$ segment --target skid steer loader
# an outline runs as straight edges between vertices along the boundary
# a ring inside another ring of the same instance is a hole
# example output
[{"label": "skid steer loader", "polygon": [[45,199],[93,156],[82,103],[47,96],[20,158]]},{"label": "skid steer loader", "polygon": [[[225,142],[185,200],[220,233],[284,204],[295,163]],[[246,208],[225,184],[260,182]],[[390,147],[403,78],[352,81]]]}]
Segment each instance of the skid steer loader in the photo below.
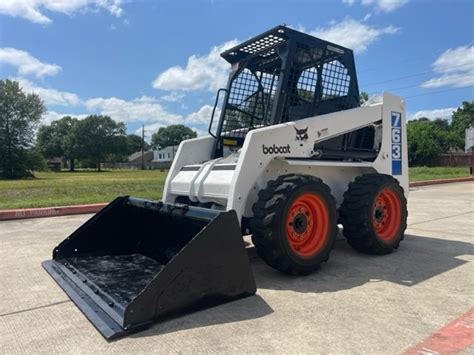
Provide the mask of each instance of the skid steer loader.
[{"label": "skid steer loader", "polygon": [[[44,267],[103,335],[109,339],[146,327],[158,318],[214,305],[254,294],[256,288],[242,236],[250,233],[257,252],[267,264],[285,273],[299,275],[309,274],[327,261],[341,223],[348,243],[358,251],[373,254],[387,254],[398,248],[406,227],[407,210],[408,176],[404,101],[388,92],[361,107],[353,54],[351,50],[283,26],[278,26],[221,54],[232,65],[227,87],[219,90],[209,126],[209,136],[182,141],[166,180],[162,201],[150,201],[125,196],[118,198],[82,226],[53,250],[53,260],[43,262]],[[219,118],[214,124],[214,115],[220,111]],[[222,110],[216,109],[221,98]]]}]

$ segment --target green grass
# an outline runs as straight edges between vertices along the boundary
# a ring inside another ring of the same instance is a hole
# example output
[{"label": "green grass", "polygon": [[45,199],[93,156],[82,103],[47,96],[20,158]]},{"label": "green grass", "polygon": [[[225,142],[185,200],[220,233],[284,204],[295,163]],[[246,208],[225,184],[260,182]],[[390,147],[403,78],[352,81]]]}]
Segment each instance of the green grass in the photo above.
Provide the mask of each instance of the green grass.
[{"label": "green grass", "polygon": [[453,178],[466,177],[470,176],[469,167],[412,167],[409,171],[410,176],[410,181],[417,181],[432,180],[448,178]]},{"label": "green grass", "polygon": [[[137,197],[152,199],[161,199],[166,173],[155,170],[113,170],[104,172],[88,171],[81,171],[73,173],[67,172],[40,172],[35,174],[36,178],[17,180],[0,180],[0,209],[39,207],[82,204],[88,203],[109,202],[119,195],[129,195]],[[450,168],[452,167],[438,168],[416,167],[410,169],[410,181],[431,180],[445,178],[465,177],[469,175],[469,168],[465,167]]]},{"label": "green grass", "polygon": [[119,195],[129,195],[142,198],[161,199],[166,173],[158,170],[115,170],[101,172],[90,171],[68,172],[41,172],[35,173],[36,178],[17,180],[0,180],[0,209],[4,209],[69,205],[88,203],[109,202]]}]

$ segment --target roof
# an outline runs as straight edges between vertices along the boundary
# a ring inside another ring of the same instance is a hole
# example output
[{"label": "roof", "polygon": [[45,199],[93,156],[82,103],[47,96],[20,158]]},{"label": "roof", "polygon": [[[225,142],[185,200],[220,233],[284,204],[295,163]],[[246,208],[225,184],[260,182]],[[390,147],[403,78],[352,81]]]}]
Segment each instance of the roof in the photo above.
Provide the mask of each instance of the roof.
[{"label": "roof", "polygon": [[[139,158],[141,158],[142,154],[141,150],[128,156],[128,158],[129,162],[135,160]],[[144,155],[146,155],[154,152],[151,150],[144,152]]]},{"label": "roof", "polygon": [[299,43],[314,47],[323,48],[340,54],[348,51],[352,53],[352,50],[336,44],[323,40],[302,32],[301,32],[282,25],[273,28],[238,45],[227,50],[221,54],[222,57],[232,64],[239,62],[244,59],[251,57],[258,56],[262,58],[269,58],[276,56],[276,48],[290,40],[294,40]]},{"label": "roof", "polygon": [[170,146],[157,150],[154,151],[158,153],[169,152],[176,152],[179,146],[177,145],[175,146]]}]

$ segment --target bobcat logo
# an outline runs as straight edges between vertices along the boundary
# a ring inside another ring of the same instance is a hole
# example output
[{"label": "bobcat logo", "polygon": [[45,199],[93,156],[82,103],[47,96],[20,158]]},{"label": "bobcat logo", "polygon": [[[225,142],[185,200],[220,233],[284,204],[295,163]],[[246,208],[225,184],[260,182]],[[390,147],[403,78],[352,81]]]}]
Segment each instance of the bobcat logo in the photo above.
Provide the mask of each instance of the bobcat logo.
[{"label": "bobcat logo", "polygon": [[308,139],[308,133],[307,135],[308,128],[309,127],[307,127],[303,129],[297,129],[295,126],[294,128],[296,132],[296,140],[299,141],[304,141]]}]

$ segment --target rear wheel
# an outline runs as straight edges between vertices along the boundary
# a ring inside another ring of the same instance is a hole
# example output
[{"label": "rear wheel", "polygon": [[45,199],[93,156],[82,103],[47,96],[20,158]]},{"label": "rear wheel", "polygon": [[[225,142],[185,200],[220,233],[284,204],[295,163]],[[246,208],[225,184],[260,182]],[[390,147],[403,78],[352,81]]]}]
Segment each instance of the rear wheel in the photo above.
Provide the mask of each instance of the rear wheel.
[{"label": "rear wheel", "polygon": [[354,182],[349,184],[349,189],[344,194],[344,200],[340,210],[340,216],[343,227],[343,233],[352,247],[361,252],[372,254],[387,254],[398,248],[400,243],[403,238],[406,227],[407,213],[407,204],[403,190],[396,179],[389,175],[379,174],[368,174],[356,178]]},{"label": "rear wheel", "polygon": [[257,249],[258,253],[267,264],[283,272],[291,274],[307,274],[317,269],[322,262],[328,260],[329,254],[333,246],[337,232],[336,204],[328,186],[319,179],[311,176],[292,174],[281,176],[276,181],[270,181],[265,189],[260,191],[258,200],[253,207],[254,217],[251,222],[252,240]]}]

